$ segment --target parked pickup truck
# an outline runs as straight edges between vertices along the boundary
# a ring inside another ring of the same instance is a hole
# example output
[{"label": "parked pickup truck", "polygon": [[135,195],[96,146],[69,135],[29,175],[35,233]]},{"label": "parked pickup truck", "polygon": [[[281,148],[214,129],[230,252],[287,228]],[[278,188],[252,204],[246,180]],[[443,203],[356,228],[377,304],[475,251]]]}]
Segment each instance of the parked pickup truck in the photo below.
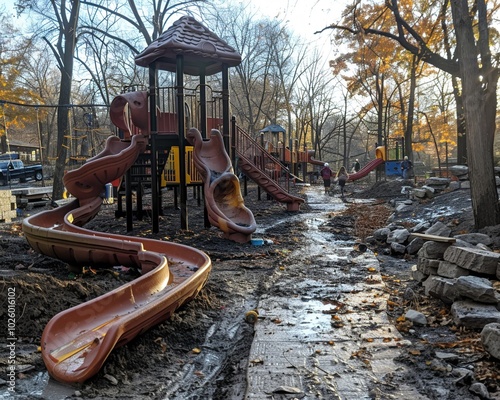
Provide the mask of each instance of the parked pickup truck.
[{"label": "parked pickup truck", "polygon": [[15,160],[0,161],[0,185],[6,185],[12,180],[19,179],[21,183],[33,179],[40,182],[43,178],[43,172],[42,165],[33,165],[25,166],[22,160],[14,159]]}]

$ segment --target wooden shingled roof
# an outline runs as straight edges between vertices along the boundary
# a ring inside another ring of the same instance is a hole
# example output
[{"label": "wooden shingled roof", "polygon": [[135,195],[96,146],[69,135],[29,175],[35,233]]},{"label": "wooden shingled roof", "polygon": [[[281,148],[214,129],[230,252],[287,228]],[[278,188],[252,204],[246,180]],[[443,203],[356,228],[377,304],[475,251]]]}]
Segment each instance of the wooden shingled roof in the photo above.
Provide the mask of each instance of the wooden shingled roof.
[{"label": "wooden shingled roof", "polygon": [[156,69],[176,72],[176,58],[179,53],[184,55],[184,73],[198,76],[202,74],[211,75],[222,71],[222,66],[226,63],[229,67],[241,64],[241,55],[233,48],[193,18],[189,16],[184,16],[177,21],[145,49],[135,57],[135,63],[140,66],[147,67],[155,63]]}]

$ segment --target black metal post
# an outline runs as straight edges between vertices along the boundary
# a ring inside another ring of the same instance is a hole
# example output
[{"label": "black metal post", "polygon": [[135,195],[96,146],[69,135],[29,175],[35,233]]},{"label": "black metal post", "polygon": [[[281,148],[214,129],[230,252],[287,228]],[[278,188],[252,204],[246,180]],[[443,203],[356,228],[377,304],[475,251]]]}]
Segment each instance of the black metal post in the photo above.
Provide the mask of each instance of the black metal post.
[{"label": "black metal post", "polygon": [[201,134],[203,138],[208,138],[211,136],[207,130],[207,108],[206,89],[205,68],[202,68],[202,71],[200,75],[200,119],[199,124]]},{"label": "black metal post", "polygon": [[222,92],[223,122],[223,136],[225,149],[229,156],[232,161],[232,152],[230,146],[230,132],[229,128],[230,124],[229,109],[229,90],[228,65],[223,63],[222,74]]},{"label": "black metal post", "polygon": [[179,143],[180,183],[180,197],[181,219],[181,229],[188,229],[187,193],[186,173],[185,138],[185,128],[184,97],[183,77],[184,61],[183,55],[179,54],[176,59],[176,84],[177,106],[178,128]]},{"label": "black metal post", "polygon": [[157,76],[155,64],[154,63],[149,66],[149,101],[150,123],[150,137],[151,159],[151,186],[152,208],[152,229],[153,233],[159,233],[159,207],[158,188],[157,153],[156,138],[157,140],[157,128],[156,105],[156,96]]}]

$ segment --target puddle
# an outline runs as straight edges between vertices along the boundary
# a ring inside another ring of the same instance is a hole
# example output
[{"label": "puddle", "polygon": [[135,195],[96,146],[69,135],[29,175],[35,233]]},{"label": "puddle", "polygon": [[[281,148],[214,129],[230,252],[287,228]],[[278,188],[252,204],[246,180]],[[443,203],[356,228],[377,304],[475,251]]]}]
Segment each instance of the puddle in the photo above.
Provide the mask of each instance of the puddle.
[{"label": "puddle", "polygon": [[41,399],[62,400],[72,396],[76,392],[74,388],[61,384],[50,378],[48,372],[40,372],[29,378],[16,380],[16,390],[14,393],[7,391],[0,393],[0,400],[5,400],[14,398],[18,396],[18,393],[24,393],[22,398],[33,399]]}]

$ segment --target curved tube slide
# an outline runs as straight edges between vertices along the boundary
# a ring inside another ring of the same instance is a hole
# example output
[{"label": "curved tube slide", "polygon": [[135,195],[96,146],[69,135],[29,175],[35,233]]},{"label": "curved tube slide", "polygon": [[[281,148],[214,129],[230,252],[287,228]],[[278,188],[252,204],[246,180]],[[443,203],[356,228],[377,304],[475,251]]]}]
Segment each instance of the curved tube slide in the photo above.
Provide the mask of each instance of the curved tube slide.
[{"label": "curved tube slide", "polygon": [[239,181],[234,173],[230,159],[225,149],[221,133],[215,129],[211,129],[211,139],[203,140],[200,132],[195,128],[191,128],[188,132],[187,138],[194,147],[193,157],[195,164],[203,178],[205,202],[210,223],[224,232],[225,237],[236,242],[243,243],[250,241],[252,233],[256,231],[256,223],[252,212],[245,206],[241,193]]},{"label": "curved tube slide", "polygon": [[356,173],[349,174],[349,181],[352,181],[360,179],[366,176],[367,175],[378,166],[384,163],[384,160],[381,158],[374,158],[376,159],[372,160]]},{"label": "curved tube slide", "polygon": [[143,136],[135,135],[130,142],[124,142],[116,137],[109,138],[104,151],[78,169],[67,173],[64,179],[65,186],[77,199],[62,207],[36,214],[23,220],[23,231],[30,245],[37,251],[48,256],[58,258],[72,265],[111,266],[120,265],[142,269],[142,276],[104,295],[59,313],[50,320],[42,334],[42,357],[51,376],[60,382],[71,383],[85,381],[98,372],[113,349],[125,344],[146,330],[170,317],[177,308],[197,295],[207,281],[211,267],[211,261],[205,253],[184,245],[150,239],[118,235],[87,230],[82,226],[96,215],[101,206],[106,183],[120,177],[133,164],[139,153],[145,150],[146,140]]}]

